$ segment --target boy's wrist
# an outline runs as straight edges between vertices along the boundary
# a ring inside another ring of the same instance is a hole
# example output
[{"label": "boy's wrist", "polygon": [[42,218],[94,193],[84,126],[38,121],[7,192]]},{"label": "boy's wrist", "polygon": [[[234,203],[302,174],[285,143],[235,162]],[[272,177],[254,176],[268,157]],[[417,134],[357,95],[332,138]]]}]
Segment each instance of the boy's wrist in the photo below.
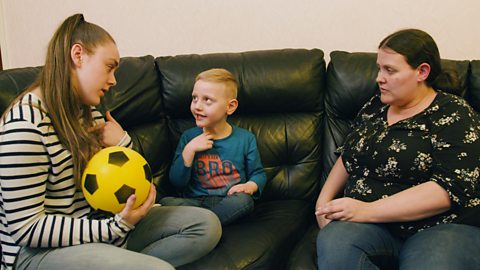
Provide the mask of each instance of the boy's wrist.
[{"label": "boy's wrist", "polygon": [[258,191],[258,186],[255,182],[251,181],[246,182],[246,184],[251,188],[252,192],[252,194]]},{"label": "boy's wrist", "polygon": [[193,160],[194,154],[195,152],[192,153],[192,152],[188,146],[188,144],[187,144],[182,152],[182,156],[184,165],[186,167],[191,167]]}]

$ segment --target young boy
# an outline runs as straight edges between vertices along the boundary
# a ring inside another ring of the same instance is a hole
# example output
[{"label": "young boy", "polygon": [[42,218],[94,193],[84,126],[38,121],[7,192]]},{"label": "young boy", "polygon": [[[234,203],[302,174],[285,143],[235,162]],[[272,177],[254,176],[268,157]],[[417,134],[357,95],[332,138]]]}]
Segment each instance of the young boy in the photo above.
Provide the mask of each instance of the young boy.
[{"label": "young boy", "polygon": [[192,94],[192,100],[190,108],[196,122],[196,127],[186,130],[181,136],[170,171],[170,180],[172,184],[183,189],[183,198],[165,197],[159,202],[163,205],[191,205],[207,208],[215,212],[224,226],[253,211],[253,198],[258,199],[266,183],[266,176],[263,169],[257,147],[255,135],[244,129],[227,123],[227,117],[235,112],[238,106],[236,80],[230,72],[224,69],[210,69],[199,74],[196,78]]}]

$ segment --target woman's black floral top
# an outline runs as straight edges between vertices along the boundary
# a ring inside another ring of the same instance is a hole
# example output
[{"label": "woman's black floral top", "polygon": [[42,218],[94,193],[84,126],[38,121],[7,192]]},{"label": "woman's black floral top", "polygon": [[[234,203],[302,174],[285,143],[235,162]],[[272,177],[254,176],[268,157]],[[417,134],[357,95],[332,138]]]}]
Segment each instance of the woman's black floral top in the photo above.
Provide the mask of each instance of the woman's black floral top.
[{"label": "woman's black floral top", "polygon": [[480,167],[480,119],[476,112],[461,98],[438,90],[437,94],[431,105],[421,113],[388,126],[387,121],[387,113],[388,105],[381,103],[379,95],[374,96],[362,109],[353,123],[353,130],[347,137],[343,146],[339,148],[346,169],[350,176],[345,189],[345,196],[365,201],[374,201],[428,181],[434,181],[448,191],[453,207],[447,212],[420,221],[388,224],[393,232],[401,237],[406,237],[426,228],[443,223],[463,223],[464,218],[480,208],[480,189],[479,185]]}]

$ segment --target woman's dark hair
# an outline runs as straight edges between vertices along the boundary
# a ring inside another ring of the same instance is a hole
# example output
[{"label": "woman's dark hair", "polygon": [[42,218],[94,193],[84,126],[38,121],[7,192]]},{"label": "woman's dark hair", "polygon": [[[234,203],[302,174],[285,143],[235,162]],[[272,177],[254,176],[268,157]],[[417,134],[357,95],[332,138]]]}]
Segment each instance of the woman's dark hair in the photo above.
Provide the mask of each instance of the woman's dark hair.
[{"label": "woman's dark hair", "polygon": [[426,84],[431,87],[454,93],[460,90],[460,85],[457,73],[453,70],[446,70],[442,69],[441,60],[438,48],[432,37],[426,32],[416,29],[404,29],[391,34],[381,41],[378,48],[383,49],[388,48],[404,56],[408,64],[413,68],[417,68],[420,64],[425,63],[430,64],[430,74],[426,80]]}]

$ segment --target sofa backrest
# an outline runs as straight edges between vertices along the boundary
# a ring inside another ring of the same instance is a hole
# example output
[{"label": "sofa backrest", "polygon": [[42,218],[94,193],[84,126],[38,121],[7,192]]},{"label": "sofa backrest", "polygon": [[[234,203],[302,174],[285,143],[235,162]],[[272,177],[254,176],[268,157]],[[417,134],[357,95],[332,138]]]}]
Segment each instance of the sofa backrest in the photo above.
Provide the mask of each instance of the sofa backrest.
[{"label": "sofa backrest", "polygon": [[467,93],[468,101],[477,112],[480,112],[480,60],[474,60],[470,62],[470,72],[468,78],[468,84],[469,90]]},{"label": "sofa backrest", "polygon": [[0,115],[2,114],[10,103],[12,99],[18,95],[22,91],[34,81],[36,77],[40,70],[40,68],[36,67],[25,67],[23,68],[19,68],[11,69],[0,72]]},{"label": "sofa backrest", "polygon": [[211,68],[226,68],[237,78],[239,107],[229,119],[231,123],[249,130],[255,134],[262,161],[267,177],[267,184],[261,200],[294,199],[304,199],[311,200],[318,194],[321,171],[321,129],[323,117],[323,99],[325,68],[324,56],[322,50],[286,49],[282,50],[258,51],[239,53],[229,53],[160,57],[155,59],[162,84],[162,98],[171,136],[171,146],[176,147],[179,137],[184,130],[195,125],[190,109],[191,94],[195,78],[198,73]]},{"label": "sofa backrest", "polygon": [[[181,132],[195,124],[189,110],[194,78],[200,71],[215,67],[222,67],[232,71],[239,83],[239,108],[230,119],[232,123],[251,131],[256,135],[261,156],[267,175],[267,186],[262,200],[293,199],[315,200],[317,194],[336,158],[335,149],[342,144],[345,136],[349,131],[350,124],[363,104],[378,90],[375,80],[377,72],[375,53],[352,53],[337,51],[331,53],[329,66],[326,70],[322,50],[287,49],[276,50],[198,55],[188,55],[157,57],[150,56],[121,58],[121,64],[116,73],[117,83],[104,97],[100,109],[110,111],[129,133],[134,142],[135,148],[145,156],[151,166],[155,176],[154,182],[159,185],[161,194],[176,192],[168,182],[168,170]],[[462,87],[460,93],[476,110],[480,112],[480,60],[466,61],[442,60],[445,67],[455,69],[459,75]],[[31,83],[40,70],[39,66],[0,71],[0,109],[2,113],[13,97]]]},{"label": "sofa backrest", "polygon": [[[168,170],[181,132],[195,124],[189,109],[194,79],[199,72],[214,67],[221,67],[230,70],[237,78],[239,85],[238,98],[240,107],[229,120],[234,124],[252,131],[257,137],[258,146],[267,177],[267,183],[262,200],[293,199],[314,200],[320,187],[322,141],[323,99],[325,72],[324,53],[318,49],[284,49],[239,53],[169,56],[155,58],[151,56],[121,58],[120,66],[116,73],[117,83],[105,96],[99,108],[103,111],[110,110],[113,115],[129,133],[133,140],[136,150],[143,154],[151,166],[161,194],[176,192],[168,182]],[[21,68],[0,72],[0,109],[3,111],[12,98],[32,82],[40,68]]]},{"label": "sofa backrest", "polygon": [[106,93],[99,108],[102,111],[110,110],[115,119],[127,130],[133,141],[134,149],[141,153],[145,157],[152,169],[155,184],[159,184],[161,179],[168,175],[168,171],[172,155],[169,138],[167,125],[161,93],[161,86],[158,77],[153,55],[138,57],[125,57],[121,58],[119,67],[115,74],[118,83]]}]

